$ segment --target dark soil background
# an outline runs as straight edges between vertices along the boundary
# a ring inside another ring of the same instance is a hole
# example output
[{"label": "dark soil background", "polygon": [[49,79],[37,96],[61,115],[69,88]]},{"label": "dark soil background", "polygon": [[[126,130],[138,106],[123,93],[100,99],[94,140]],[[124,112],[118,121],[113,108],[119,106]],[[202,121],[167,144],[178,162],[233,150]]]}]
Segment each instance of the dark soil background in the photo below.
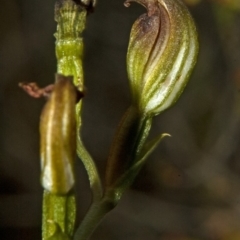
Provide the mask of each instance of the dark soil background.
[{"label": "dark soil background", "polygon": [[[199,59],[192,77],[184,93],[176,105],[154,119],[152,136],[165,131],[173,136],[165,139],[151,156],[130,190],[126,192],[118,207],[106,217],[93,236],[91,240],[240,240],[240,100],[239,96],[240,82],[240,1],[194,1],[189,0],[188,4],[199,30],[200,50]],[[44,103],[43,99],[33,99],[26,95],[18,86],[19,82],[37,82],[41,87],[53,82],[56,65],[53,34],[56,27],[53,17],[54,0],[0,0],[0,240],[41,240],[41,212],[42,190],[40,183],[39,137],[39,117]],[[85,71],[86,96],[84,100],[82,133],[85,144],[95,159],[102,177],[109,148],[116,126],[130,102],[130,95],[126,71],[126,54],[130,29],[136,18],[146,11],[140,5],[134,4],[128,9],[124,8],[122,0],[99,0],[96,11],[88,17],[87,28],[84,33],[85,47],[84,67]],[[79,209],[78,220],[83,217],[90,203],[90,193],[87,177],[80,160],[76,163]]]}]

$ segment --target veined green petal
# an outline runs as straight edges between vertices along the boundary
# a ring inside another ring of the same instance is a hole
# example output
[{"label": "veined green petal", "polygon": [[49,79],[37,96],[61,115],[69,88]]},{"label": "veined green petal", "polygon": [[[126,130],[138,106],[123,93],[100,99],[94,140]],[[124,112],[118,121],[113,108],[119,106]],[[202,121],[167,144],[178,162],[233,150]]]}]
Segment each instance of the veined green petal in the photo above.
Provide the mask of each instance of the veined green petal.
[{"label": "veined green petal", "polygon": [[127,59],[127,68],[130,80],[132,81],[130,83],[132,91],[134,100],[139,101],[140,96],[139,95],[139,91],[140,93],[143,86],[142,77],[145,71],[145,68],[147,64],[152,51],[152,47],[155,43],[157,36],[158,38],[159,27],[158,29],[160,19],[156,14],[150,17],[146,14],[144,14],[138,18],[134,24],[132,28],[128,50]]},{"label": "veined green petal", "polygon": [[147,13],[139,17],[132,28],[127,58],[128,69],[128,73],[133,94],[133,101],[144,114],[155,115],[169,107],[175,102],[182,92],[188,80],[196,61],[198,50],[198,45],[196,28],[192,18],[185,5],[179,0],[127,0],[127,4],[132,1],[136,1],[147,8]]}]

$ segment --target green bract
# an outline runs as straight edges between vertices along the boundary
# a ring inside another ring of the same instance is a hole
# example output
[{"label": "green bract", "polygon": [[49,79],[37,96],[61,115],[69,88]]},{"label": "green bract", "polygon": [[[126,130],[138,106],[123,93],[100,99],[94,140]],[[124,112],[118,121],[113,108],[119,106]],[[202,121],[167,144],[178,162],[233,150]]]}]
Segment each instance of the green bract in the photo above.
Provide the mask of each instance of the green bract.
[{"label": "green bract", "polygon": [[75,114],[76,94],[76,90],[72,82],[72,77],[65,77],[57,74],[56,82],[52,93],[42,112],[40,124],[41,146],[41,166],[42,170],[41,177],[41,181],[44,189],[54,194],[66,194],[73,188],[74,182],[74,162],[76,155],[76,125]]},{"label": "green bract", "polygon": [[152,116],[158,114],[173,104],[178,98],[185,87],[196,61],[198,50],[198,45],[196,28],[192,18],[185,5],[180,0],[127,0],[124,5],[129,6],[129,3],[134,1],[146,7],[147,13],[142,15],[137,19],[132,28],[130,38],[127,57],[127,67],[133,99],[133,104],[137,106],[142,113]]}]

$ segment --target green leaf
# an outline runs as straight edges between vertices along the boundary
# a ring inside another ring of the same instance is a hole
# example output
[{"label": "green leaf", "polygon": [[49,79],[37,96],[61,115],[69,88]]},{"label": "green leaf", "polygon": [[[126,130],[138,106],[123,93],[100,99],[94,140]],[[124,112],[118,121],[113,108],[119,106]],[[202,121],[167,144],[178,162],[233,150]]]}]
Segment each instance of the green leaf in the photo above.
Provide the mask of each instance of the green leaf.
[{"label": "green leaf", "polygon": [[156,137],[152,140],[147,143],[143,146],[143,149],[140,155],[138,160],[137,161],[136,165],[140,165],[144,164],[147,158],[154,150],[159,144],[163,138],[168,136],[169,138],[171,135],[167,133],[163,133]]}]

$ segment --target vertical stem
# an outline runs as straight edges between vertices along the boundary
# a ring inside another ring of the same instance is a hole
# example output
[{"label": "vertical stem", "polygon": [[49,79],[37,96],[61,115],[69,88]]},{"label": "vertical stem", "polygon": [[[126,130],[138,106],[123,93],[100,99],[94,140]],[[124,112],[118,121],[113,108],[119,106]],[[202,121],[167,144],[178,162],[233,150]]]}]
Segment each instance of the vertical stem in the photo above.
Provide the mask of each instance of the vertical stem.
[{"label": "vertical stem", "polygon": [[[82,33],[85,27],[87,13],[87,9],[84,5],[77,1],[69,0],[58,0],[55,9],[55,18],[58,23],[57,29],[57,33],[55,34],[56,40],[57,71],[62,74],[66,76],[74,76],[74,83],[82,92],[84,83],[83,82],[83,71],[82,62],[83,48],[84,46],[82,37]],[[100,199],[102,196],[102,188],[100,178],[97,169],[93,160],[90,155],[87,151],[83,144],[80,136],[81,124],[81,117],[82,99],[76,105],[75,111],[76,113],[77,135],[77,153],[82,161],[87,172],[94,199]]]},{"label": "vertical stem", "polygon": [[115,206],[114,202],[110,199],[106,198],[104,198],[100,201],[94,202],[91,206],[87,214],[77,230],[74,237],[74,240],[88,240],[92,234],[93,232],[102,220],[107,213],[112,210]]},{"label": "vertical stem", "polygon": [[83,144],[81,139],[80,136],[77,139],[77,153],[78,155],[81,159],[86,170],[87,171],[90,184],[90,185],[92,192],[93,202],[98,201],[102,198],[103,192],[100,176],[99,175],[94,161],[91,156],[88,152]]},{"label": "vertical stem", "polygon": [[[57,0],[55,6],[55,19],[58,23],[57,27],[57,31],[55,35],[56,39],[57,73],[66,76],[72,76],[74,84],[78,89],[83,90],[83,77],[82,60],[83,46],[82,33],[85,27],[87,12],[87,7],[82,4],[81,1],[65,0]],[[43,240],[47,240],[49,238],[59,239],[58,235],[62,239],[67,239],[73,235],[76,213],[76,202],[73,192],[62,195],[57,195],[45,190],[43,197],[43,215],[42,232]],[[76,106],[75,110],[77,138],[78,152],[84,159],[84,164],[88,172],[89,177],[92,189],[94,190],[94,199],[100,199],[102,196],[102,190],[99,176],[93,161],[82,144],[79,134],[80,133],[81,121],[80,115],[81,111],[81,101],[79,101]],[[60,143],[62,141],[61,136],[58,135]],[[46,147],[51,149],[51,145]],[[86,162],[90,162],[87,165]]]},{"label": "vertical stem", "polygon": [[42,220],[43,218],[42,229],[42,240],[46,240],[55,234],[57,228],[59,227],[62,233],[70,237],[73,236],[74,226],[75,228],[76,206],[76,202],[75,197],[74,195],[70,193],[67,195],[62,196],[58,195],[51,194],[51,193],[45,190],[44,189],[43,200],[43,213]]}]

